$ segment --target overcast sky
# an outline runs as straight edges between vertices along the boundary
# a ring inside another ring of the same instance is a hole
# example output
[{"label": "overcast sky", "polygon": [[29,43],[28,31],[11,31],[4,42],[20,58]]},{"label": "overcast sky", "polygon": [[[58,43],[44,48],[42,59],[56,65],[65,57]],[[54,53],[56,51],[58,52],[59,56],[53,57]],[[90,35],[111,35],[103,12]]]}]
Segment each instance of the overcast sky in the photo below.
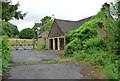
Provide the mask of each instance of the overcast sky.
[{"label": "overcast sky", "polygon": [[30,27],[31,28],[33,27],[35,22],[40,22],[40,19],[44,17],[45,16],[52,16],[53,13],[55,15],[53,16],[57,19],[71,20],[74,21],[80,20],[84,18],[86,18],[93,15],[97,14],[98,11],[100,11],[100,9],[105,2],[109,3],[110,2],[115,0],[12,0],[12,4],[16,4],[18,1],[20,4],[19,10],[21,10],[24,14],[24,12],[28,12],[25,18],[23,19],[25,20],[11,20],[10,22],[16,25],[17,26],[19,31],[23,30],[22,29]]}]

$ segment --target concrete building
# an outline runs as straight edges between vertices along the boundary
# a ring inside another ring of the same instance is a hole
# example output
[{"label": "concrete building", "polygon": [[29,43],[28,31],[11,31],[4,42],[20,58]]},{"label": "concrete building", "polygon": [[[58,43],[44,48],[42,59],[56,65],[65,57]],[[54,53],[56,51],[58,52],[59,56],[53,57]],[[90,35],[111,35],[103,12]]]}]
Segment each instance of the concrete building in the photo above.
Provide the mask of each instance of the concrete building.
[{"label": "concrete building", "polygon": [[93,17],[89,17],[78,21],[73,21],[65,20],[55,19],[52,26],[50,31],[48,35],[49,47],[50,50],[64,50],[66,45],[68,42],[64,37],[65,35],[70,33],[72,30],[76,30],[77,29],[86,22],[87,22]]}]

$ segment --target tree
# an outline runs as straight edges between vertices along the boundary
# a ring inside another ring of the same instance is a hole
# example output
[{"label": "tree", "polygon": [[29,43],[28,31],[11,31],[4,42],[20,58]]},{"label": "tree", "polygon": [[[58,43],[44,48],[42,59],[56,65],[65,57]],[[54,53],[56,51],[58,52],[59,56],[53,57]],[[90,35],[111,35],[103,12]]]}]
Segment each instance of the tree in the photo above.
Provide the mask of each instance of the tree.
[{"label": "tree", "polygon": [[[2,20],[7,22],[8,21],[14,18],[18,20],[21,19],[23,19],[26,15],[27,13],[22,14],[22,11],[18,11],[18,7],[21,5],[18,3],[14,5],[12,5],[10,1],[6,0],[3,0],[2,3]],[[0,15],[1,17],[1,13]],[[0,2],[1,2],[1,1],[0,0]]]},{"label": "tree", "polygon": [[118,43],[118,49],[117,54],[120,54],[120,1],[119,0],[115,0],[113,4],[113,2],[111,2],[111,13],[115,18],[115,20],[117,23],[116,35],[114,36],[116,36],[116,40]]},{"label": "tree", "polygon": [[118,32],[119,30],[118,34],[119,32],[118,37],[119,35],[118,39],[119,43],[118,44],[119,47],[118,48],[119,51],[118,52],[120,55],[120,0],[118,3]]},{"label": "tree", "polygon": [[41,30],[46,31],[48,31],[49,32],[51,27],[53,23],[53,19],[49,20],[46,20],[46,24],[43,25],[43,29],[42,27]]},{"label": "tree", "polygon": [[19,37],[22,39],[32,39],[34,37],[34,33],[33,29],[30,28],[26,28],[24,29],[20,32]]},{"label": "tree", "polygon": [[19,35],[19,32],[17,26],[14,25],[8,22],[4,22],[3,20],[2,25],[2,35],[7,35],[9,37],[16,37],[14,36]]},{"label": "tree", "polygon": [[47,22],[45,21],[53,19],[49,16],[46,16],[40,20],[42,23],[42,25],[46,24]]},{"label": "tree", "polygon": [[53,18],[49,16],[46,16],[40,20],[42,22],[40,23],[35,23],[32,29],[34,30],[36,37],[35,35],[36,39],[38,34],[36,33],[39,32],[39,34],[43,33],[45,31],[50,31],[51,25],[52,27],[53,19]]},{"label": "tree", "polygon": [[35,38],[39,37],[38,36],[39,27],[43,26],[42,25],[41,23],[35,23],[35,24],[32,29],[34,30],[35,34]]}]

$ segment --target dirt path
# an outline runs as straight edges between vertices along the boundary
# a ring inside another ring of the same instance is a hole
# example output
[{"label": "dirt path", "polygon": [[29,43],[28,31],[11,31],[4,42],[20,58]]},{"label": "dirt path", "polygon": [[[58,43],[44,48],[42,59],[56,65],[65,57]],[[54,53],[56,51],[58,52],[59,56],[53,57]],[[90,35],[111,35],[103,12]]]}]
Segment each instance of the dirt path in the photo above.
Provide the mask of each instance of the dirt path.
[{"label": "dirt path", "polygon": [[[10,73],[10,77],[7,79],[79,79],[83,78],[83,75],[79,73],[81,72],[80,71],[84,68],[82,67],[73,65],[75,64],[69,63],[64,63],[54,64],[56,63],[50,64],[46,64],[41,63],[37,64],[19,65],[11,67]],[[43,60],[44,59],[64,59],[60,57],[57,54],[61,52],[47,51],[38,51],[24,50],[20,50],[14,51],[16,50],[12,51],[13,56],[14,54],[13,62],[17,63],[30,62],[39,62]],[[41,57],[43,58],[40,58]]]}]

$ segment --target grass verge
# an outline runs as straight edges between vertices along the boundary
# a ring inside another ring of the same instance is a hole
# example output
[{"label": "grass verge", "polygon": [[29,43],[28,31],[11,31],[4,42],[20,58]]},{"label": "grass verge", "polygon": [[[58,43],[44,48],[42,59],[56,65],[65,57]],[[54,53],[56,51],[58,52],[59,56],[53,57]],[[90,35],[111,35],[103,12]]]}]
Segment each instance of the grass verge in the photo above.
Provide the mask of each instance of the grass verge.
[{"label": "grass verge", "polygon": [[9,65],[24,65],[33,64],[46,63],[61,63],[69,61],[72,61],[72,59],[65,59],[55,60],[56,59],[52,60],[44,61],[44,60],[40,62],[29,62],[17,63],[12,63]]},{"label": "grass verge", "polygon": [[72,59],[58,59],[60,60],[53,59],[55,60],[51,60],[40,62],[43,63],[60,63],[70,61],[72,61]]},{"label": "grass verge", "polygon": [[42,59],[44,59],[42,57],[35,53],[36,52],[31,51],[33,54]]}]

